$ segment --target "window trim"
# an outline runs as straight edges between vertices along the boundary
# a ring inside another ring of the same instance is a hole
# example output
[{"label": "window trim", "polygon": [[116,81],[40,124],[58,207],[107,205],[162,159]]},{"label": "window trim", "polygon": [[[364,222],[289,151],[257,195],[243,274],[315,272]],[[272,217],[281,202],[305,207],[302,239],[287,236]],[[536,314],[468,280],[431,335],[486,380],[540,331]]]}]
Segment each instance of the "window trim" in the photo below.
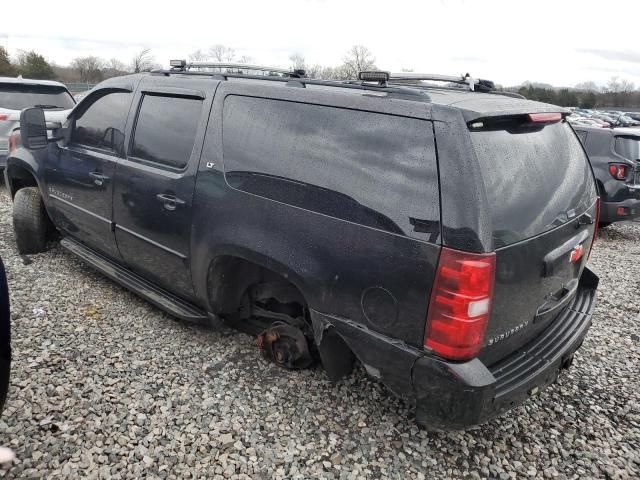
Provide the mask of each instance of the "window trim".
[{"label": "window trim", "polygon": [[[124,158],[126,151],[123,144],[123,151],[118,153],[115,149],[102,148],[75,141],[74,138],[76,130],[76,124],[78,117],[83,115],[97,102],[101,99],[113,93],[125,93],[132,94],[133,92],[130,88],[118,87],[116,88],[105,88],[93,92],[79,103],[75,109],[71,112],[70,117],[72,124],[69,139],[68,147],[73,149],[74,145],[86,150],[95,151],[99,153],[105,154],[119,158]],[[125,134],[127,122],[133,99],[132,97],[129,102],[129,107],[125,114],[125,120],[123,130],[123,135]],[[92,101],[88,102],[89,98]]]},{"label": "window trim", "polygon": [[[200,129],[200,121],[204,107],[204,96],[198,95],[199,91],[194,90],[174,88],[155,88],[153,89],[142,89],[137,105],[132,129],[128,144],[125,149],[125,159],[131,162],[140,164],[166,171],[176,173],[183,173],[189,168],[196,144],[197,134]],[[146,96],[189,99],[198,100],[201,102],[201,110],[196,129],[196,133],[189,157],[184,167],[180,168],[157,162],[139,157],[132,154],[140,114],[143,103]]]}]

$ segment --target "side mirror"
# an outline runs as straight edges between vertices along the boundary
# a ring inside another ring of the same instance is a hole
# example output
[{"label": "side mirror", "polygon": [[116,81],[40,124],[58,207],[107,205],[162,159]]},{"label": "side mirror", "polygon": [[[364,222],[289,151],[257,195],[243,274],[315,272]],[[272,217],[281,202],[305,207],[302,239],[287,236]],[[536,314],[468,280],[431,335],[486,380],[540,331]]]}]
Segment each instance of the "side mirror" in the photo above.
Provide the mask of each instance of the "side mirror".
[{"label": "side mirror", "polygon": [[22,110],[20,117],[20,134],[22,143],[25,148],[35,150],[45,148],[47,145],[47,133],[46,122],[43,110],[35,107]]}]

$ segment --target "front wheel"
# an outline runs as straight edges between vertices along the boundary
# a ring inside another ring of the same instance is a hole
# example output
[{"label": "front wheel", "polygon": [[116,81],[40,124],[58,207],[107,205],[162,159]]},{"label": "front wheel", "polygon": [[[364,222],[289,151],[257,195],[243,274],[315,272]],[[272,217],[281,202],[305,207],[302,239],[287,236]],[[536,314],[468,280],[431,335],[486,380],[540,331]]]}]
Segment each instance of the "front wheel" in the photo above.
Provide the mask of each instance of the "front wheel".
[{"label": "front wheel", "polygon": [[13,223],[17,247],[19,254],[33,254],[45,251],[50,222],[47,215],[42,197],[37,187],[26,187],[17,191],[13,204]]}]

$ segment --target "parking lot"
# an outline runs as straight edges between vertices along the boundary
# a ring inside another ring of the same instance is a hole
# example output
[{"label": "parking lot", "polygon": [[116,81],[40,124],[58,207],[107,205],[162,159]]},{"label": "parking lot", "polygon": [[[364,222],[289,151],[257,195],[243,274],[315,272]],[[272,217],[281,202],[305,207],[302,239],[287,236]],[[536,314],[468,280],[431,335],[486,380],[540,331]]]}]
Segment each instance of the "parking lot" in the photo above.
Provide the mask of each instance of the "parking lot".
[{"label": "parking lot", "polygon": [[594,324],[571,369],[563,374],[558,383],[523,405],[484,426],[464,432],[436,433],[419,429],[412,421],[410,407],[360,370],[334,386],[320,369],[290,372],[264,361],[248,335],[225,336],[204,326],[181,323],[89,269],[59,247],[29,258],[17,256],[11,224],[11,206],[5,187],[0,186],[0,253],[7,267],[11,295],[14,362],[8,402],[0,423],[0,444],[13,447],[19,460],[8,470],[0,470],[0,477],[13,478],[436,478],[456,477],[637,478],[640,474],[640,405],[638,372],[640,363],[640,224],[622,223],[603,230],[589,264],[602,278]]}]

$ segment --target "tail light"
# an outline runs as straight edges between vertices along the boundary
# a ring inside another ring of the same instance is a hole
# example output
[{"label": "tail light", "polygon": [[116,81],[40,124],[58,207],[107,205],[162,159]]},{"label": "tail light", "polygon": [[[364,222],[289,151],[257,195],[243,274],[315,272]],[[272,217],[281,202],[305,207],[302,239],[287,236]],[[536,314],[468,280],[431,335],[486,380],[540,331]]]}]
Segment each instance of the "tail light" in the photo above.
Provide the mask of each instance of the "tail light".
[{"label": "tail light", "polygon": [[4,121],[8,120],[9,116],[6,114],[0,114],[0,121]]},{"label": "tail light", "polygon": [[627,176],[630,167],[626,164],[614,163],[610,163],[608,168],[609,172],[615,179],[620,180],[625,180]]},{"label": "tail light", "polygon": [[600,214],[601,204],[601,200],[599,196],[596,201],[596,215],[593,236],[589,252],[587,259],[588,260],[592,251],[597,238],[599,227]]},{"label": "tail light", "polygon": [[481,349],[488,319],[490,314],[495,274],[495,253],[479,254],[464,252],[443,247],[440,255],[426,323],[424,346],[430,349],[436,354],[445,358],[456,360],[465,360],[476,356]]}]

